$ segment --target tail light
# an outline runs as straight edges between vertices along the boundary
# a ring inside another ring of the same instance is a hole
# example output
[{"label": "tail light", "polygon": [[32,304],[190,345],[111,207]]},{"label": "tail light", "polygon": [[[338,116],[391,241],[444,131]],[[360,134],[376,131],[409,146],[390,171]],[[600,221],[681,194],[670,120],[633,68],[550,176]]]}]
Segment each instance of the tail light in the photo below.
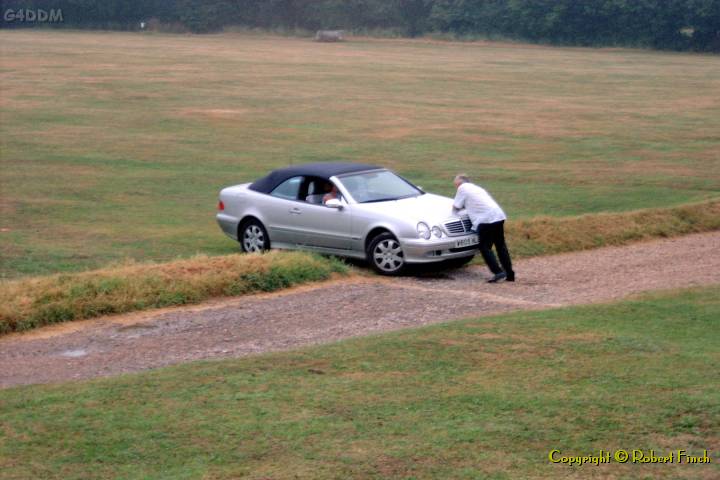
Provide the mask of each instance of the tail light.
[{"label": "tail light", "polygon": [[218,202],[218,210],[220,211],[224,211],[225,205],[224,207],[224,203],[220,200]]}]

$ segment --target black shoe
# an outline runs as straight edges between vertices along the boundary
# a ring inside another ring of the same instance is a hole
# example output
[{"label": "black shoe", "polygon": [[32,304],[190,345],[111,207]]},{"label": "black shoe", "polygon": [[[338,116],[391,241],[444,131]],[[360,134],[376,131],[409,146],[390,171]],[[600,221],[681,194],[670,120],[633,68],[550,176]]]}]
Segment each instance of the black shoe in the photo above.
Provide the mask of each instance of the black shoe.
[{"label": "black shoe", "polygon": [[503,272],[499,272],[501,273],[495,274],[490,280],[489,278],[488,283],[496,283],[503,280],[507,278],[507,275]]},{"label": "black shoe", "polygon": [[515,280],[515,276],[514,272],[506,275],[506,281],[510,282],[514,282]]}]

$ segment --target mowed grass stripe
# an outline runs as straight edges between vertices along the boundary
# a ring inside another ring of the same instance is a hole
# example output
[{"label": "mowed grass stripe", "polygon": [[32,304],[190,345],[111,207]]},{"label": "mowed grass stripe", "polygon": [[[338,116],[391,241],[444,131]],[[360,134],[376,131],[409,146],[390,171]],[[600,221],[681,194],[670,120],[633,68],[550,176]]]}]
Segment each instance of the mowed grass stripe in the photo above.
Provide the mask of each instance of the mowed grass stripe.
[{"label": "mowed grass stripe", "polygon": [[[7,478],[246,478],[250,479],[329,478],[558,478],[568,476],[587,478],[716,478],[719,472],[717,433],[720,426],[720,371],[717,367],[720,342],[716,321],[720,314],[720,290],[718,286],[643,296],[619,303],[487,317],[345,341],[331,345],[241,359],[194,363],[138,374],[79,383],[13,388],[0,393],[0,476]],[[619,449],[654,449],[658,454],[681,449],[700,456],[706,448],[715,459],[710,465],[611,465],[574,467],[549,464],[548,452],[555,448],[570,456]]]},{"label": "mowed grass stripe", "polygon": [[[0,334],[31,329],[54,323],[91,318],[104,315],[176,305],[194,304],[208,299],[276,290],[307,282],[327,279],[333,274],[348,273],[348,267],[337,259],[295,252],[273,252],[262,256],[234,254],[211,257],[203,256],[163,263],[125,265],[78,273],[61,274],[0,282]],[[614,245],[623,245],[638,241],[720,229],[720,200],[665,209],[653,209],[622,213],[587,215],[576,217],[543,217],[525,221],[508,223],[508,242],[515,258],[574,251]],[[479,255],[475,262],[483,262]]]},{"label": "mowed grass stripe", "polygon": [[233,254],[235,246],[219,233],[212,216],[218,190],[227,185],[250,181],[277,167],[304,162],[342,159],[383,165],[394,169],[431,192],[452,195],[452,175],[464,170],[493,194],[514,220],[547,215],[556,217],[674,206],[714,198],[720,189],[720,57],[617,49],[558,48],[522,45],[357,39],[338,45],[319,44],[303,39],[231,34],[200,36],[21,30],[0,32],[2,97],[0,131],[0,277],[6,278],[99,268],[124,259],[162,261],[199,254]]}]

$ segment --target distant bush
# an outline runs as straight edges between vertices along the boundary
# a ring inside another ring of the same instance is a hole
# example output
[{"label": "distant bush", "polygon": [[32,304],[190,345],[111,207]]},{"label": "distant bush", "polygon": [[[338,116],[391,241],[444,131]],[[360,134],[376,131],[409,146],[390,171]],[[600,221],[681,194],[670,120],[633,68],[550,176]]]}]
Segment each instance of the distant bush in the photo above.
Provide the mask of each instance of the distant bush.
[{"label": "distant bush", "polygon": [[[126,29],[138,29],[140,22],[154,18],[166,25],[181,24],[193,32],[202,33],[217,31],[229,25],[287,31],[315,31],[321,29],[342,29],[349,32],[356,31],[383,32],[396,31],[411,37],[435,33],[449,34],[458,38],[508,38],[528,41],[572,45],[598,46],[609,45],[639,46],[666,49],[720,52],[720,0],[505,0],[148,0],[5,0],[2,9],[62,9],[64,22],[50,25],[56,27]],[[0,23],[5,28],[19,28],[37,25],[31,22],[5,22]]]}]

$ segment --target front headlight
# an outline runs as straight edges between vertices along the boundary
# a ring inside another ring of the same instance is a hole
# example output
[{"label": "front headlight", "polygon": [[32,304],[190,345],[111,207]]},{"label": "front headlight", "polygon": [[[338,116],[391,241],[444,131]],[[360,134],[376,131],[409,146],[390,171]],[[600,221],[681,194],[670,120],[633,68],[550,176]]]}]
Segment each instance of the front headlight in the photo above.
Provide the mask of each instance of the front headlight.
[{"label": "front headlight", "polygon": [[437,226],[433,226],[431,231],[434,236],[438,238],[441,238],[443,234],[442,230]]},{"label": "front headlight", "polygon": [[430,239],[431,233],[430,227],[425,223],[420,221],[417,225],[417,232],[419,237],[426,240]]}]

